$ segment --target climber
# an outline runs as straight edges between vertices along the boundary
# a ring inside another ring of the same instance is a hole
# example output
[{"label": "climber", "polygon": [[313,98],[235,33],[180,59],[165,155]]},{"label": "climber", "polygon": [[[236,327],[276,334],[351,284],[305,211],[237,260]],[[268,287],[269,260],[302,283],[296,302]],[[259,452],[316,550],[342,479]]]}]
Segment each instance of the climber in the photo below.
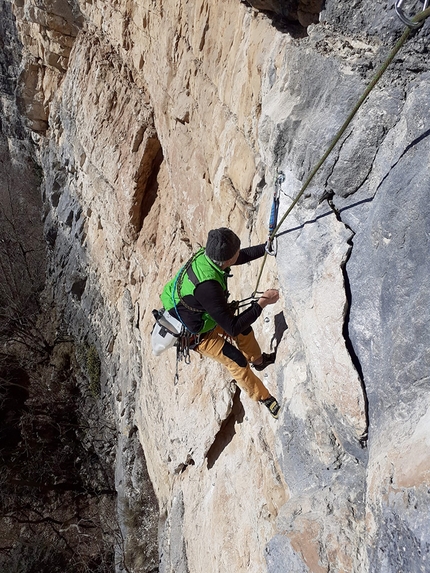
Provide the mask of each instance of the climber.
[{"label": "climber", "polygon": [[[273,417],[277,418],[280,406],[251,368],[251,364],[256,371],[261,371],[275,361],[275,352],[270,354],[262,353],[259,345],[255,338],[251,325],[260,315],[265,306],[276,303],[279,298],[279,292],[274,289],[268,289],[244,311],[237,315],[227,301],[228,296],[227,283],[231,266],[243,264],[264,256],[266,244],[240,249],[240,238],[231,230],[225,227],[209,231],[206,246],[198,251],[169,283],[165,285],[161,297],[165,309],[183,325],[193,336],[193,348],[203,356],[208,356],[226,366],[238,384],[253,399],[265,405]],[[236,347],[227,339],[234,339]]]}]

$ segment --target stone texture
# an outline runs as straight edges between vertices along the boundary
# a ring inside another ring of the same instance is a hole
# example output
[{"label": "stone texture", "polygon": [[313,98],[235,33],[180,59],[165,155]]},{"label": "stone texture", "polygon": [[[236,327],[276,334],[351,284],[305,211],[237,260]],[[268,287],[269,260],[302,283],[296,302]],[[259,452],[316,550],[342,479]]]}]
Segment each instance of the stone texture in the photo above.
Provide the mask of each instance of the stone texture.
[{"label": "stone texture", "polygon": [[25,128],[25,123],[19,112],[15,96],[15,84],[19,71],[22,54],[22,47],[17,36],[11,8],[7,3],[1,3],[0,42],[1,40],[0,65],[1,72],[0,79],[0,239],[1,281],[0,294],[2,310],[9,305],[5,301],[13,302],[16,310],[24,308],[33,295],[41,290],[44,286],[46,261],[43,237],[43,226],[40,215],[42,204],[42,199],[38,190],[41,178],[41,171],[36,162],[36,158],[31,139]]},{"label": "stone texture", "polygon": [[[430,332],[426,315],[429,299],[429,216],[428,199],[429,177],[426,165],[430,156],[428,102],[424,94],[428,94],[428,73],[411,84],[400,121],[378,151],[375,168],[381,182],[364,223],[357,231],[347,271],[351,281],[351,338],[361,364],[369,402],[370,429],[374,437],[375,447],[371,448],[368,470],[369,488],[368,505],[376,520],[384,520],[391,525],[386,531],[371,529],[376,539],[371,555],[375,571],[384,571],[387,563],[395,563],[399,569],[424,572],[428,567],[428,519],[418,510],[428,503],[429,464],[428,419],[428,367],[430,358],[428,343]],[[361,275],[360,288],[355,288],[357,275]],[[411,503],[417,512],[411,520]],[[406,555],[401,547],[407,547]]]},{"label": "stone texture", "polygon": [[[276,170],[285,172],[280,211],[284,212],[311,168],[316,164],[401,28],[392,11],[383,2],[326,2],[320,22],[309,27],[307,37],[295,39],[258,9],[268,8],[254,3],[171,0],[147,3],[96,1],[55,9],[49,4],[15,3],[18,30],[23,46],[23,108],[34,131],[45,179],[45,231],[50,250],[49,276],[67,327],[74,335],[94,339],[101,357],[103,400],[114,401],[121,440],[117,463],[117,489],[132,498],[138,494],[133,439],[139,438],[160,509],[160,572],[352,572],[425,571],[428,555],[428,326],[428,64],[427,51],[428,22],[412,39],[360,111],[352,125],[280,232],[278,257],[267,262],[261,287],[280,286],[282,298],[274,308],[266,309],[255,328],[264,348],[277,346],[277,361],[263,379],[283,405],[278,422],[242,394],[221,368],[193,355],[191,365],[179,364],[179,384],[174,384],[175,356],[173,349],[156,360],[150,351],[151,310],[160,306],[158,295],[167,280],[205,239],[208,228],[230,224],[246,244],[264,241]],[[236,272],[231,287],[234,298],[249,296],[255,286],[258,262]],[[318,14],[318,4],[288,3],[290,8]],[[310,22],[297,16],[302,28]]]}]

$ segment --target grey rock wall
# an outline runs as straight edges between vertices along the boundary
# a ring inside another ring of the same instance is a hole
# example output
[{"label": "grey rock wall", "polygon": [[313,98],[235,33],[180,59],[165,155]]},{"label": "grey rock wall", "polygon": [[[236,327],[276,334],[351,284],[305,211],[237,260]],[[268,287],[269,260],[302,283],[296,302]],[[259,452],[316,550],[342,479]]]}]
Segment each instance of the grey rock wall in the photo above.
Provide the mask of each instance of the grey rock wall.
[{"label": "grey rock wall", "polygon": [[[386,488],[389,494],[375,503],[373,491],[368,499],[380,526],[376,542],[370,553],[372,571],[385,571],[389,567],[412,571],[428,571],[429,533],[427,508],[429,503],[428,475],[424,468],[428,462],[429,397],[430,333],[428,311],[430,279],[429,238],[429,200],[430,179],[428,168],[430,156],[429,103],[429,74],[425,74],[410,84],[401,119],[394,129],[389,154],[382,143],[379,153],[388,167],[366,214],[362,217],[353,240],[352,254],[346,268],[351,286],[351,311],[349,329],[352,342],[362,369],[369,405],[369,442],[371,461],[368,472],[372,480],[377,471],[381,480],[378,489]],[[373,464],[382,457],[389,458],[390,469],[384,477]],[[382,453],[383,443],[391,454]]]},{"label": "grey rock wall", "polygon": [[[122,531],[138,550],[133,567],[146,573],[155,567],[154,547],[155,515],[159,509],[160,572],[219,573],[229,570],[262,573],[429,571],[428,502],[430,468],[429,349],[429,79],[428,43],[430,22],[410,37],[278,234],[278,255],[268,263],[263,286],[280,286],[282,301],[255,326],[265,350],[276,341],[277,361],[263,379],[283,405],[277,422],[240,392],[220,368],[197,359],[180,370],[180,384],[174,385],[174,354],[153,358],[149,344],[151,313],[163,285],[204,238],[208,228],[229,224],[251,243],[263,241],[277,169],[286,175],[280,192],[283,214],[403,29],[390,2],[271,2],[206,2],[169,1],[148,5],[97,1],[71,7],[67,12],[73,32],[45,48],[34,29],[49,31],[48,20],[37,11],[38,21],[26,27],[28,11],[17,5],[18,22],[26,32],[27,48],[36,54],[40,82],[33,98],[44,101],[40,115],[29,113],[45,178],[45,233],[50,253],[48,271],[58,310],[72,335],[95,345],[102,362],[102,403],[113,408],[118,435],[116,487],[129,510],[148,498],[147,528],[129,528],[123,515]],[[235,299],[250,295],[257,264],[234,281]],[[148,562],[141,561],[145,534],[151,541]]]},{"label": "grey rock wall", "polygon": [[[278,262],[289,310],[297,323],[314,300],[312,291],[330,271],[323,258],[334,249],[333,237],[327,241],[327,229],[330,219],[343,226],[345,254],[338,267],[343,269],[346,300],[343,334],[345,346],[358,373],[369,431],[368,442],[361,440],[352,449],[343,434],[343,457],[338,458],[332,474],[309,453],[309,437],[323,411],[320,405],[305,421],[296,419],[292,398],[284,418],[288,432],[282,431],[284,471],[291,488],[307,492],[308,501],[313,498],[312,489],[318,482],[318,507],[328,511],[319,518],[326,533],[333,528],[329,514],[334,510],[329,492],[334,489],[338,506],[334,511],[342,513],[355,498],[349,520],[362,516],[366,551],[361,547],[353,571],[429,571],[428,510],[429,424],[429,335],[428,318],[430,266],[428,197],[429,183],[429,84],[427,48],[422,49],[429,32],[428,22],[408,43],[363,106],[344,137],[315,178],[307,194],[280,232]],[[362,66],[371,52],[375,63],[381,63],[400,27],[393,14],[379,6],[327,3],[323,18],[327,28],[311,31],[306,50],[298,49],[296,73],[270,81],[267,93],[268,110],[274,101],[289,110],[284,121],[270,125],[270,113],[262,121],[260,134],[276,159],[274,166],[288,174],[282,195],[283,211],[298,191],[305,175],[321,156],[339,126],[362,91],[373,70]],[[268,546],[268,570],[282,572],[293,551],[284,538],[274,537]],[[360,41],[365,55],[356,64],[339,51],[339,37],[330,30],[350,35],[348,45]],[[295,530],[304,512],[291,501],[282,508],[287,520],[278,519],[279,533]],[[299,364],[311,346],[324,340],[315,328],[318,315],[312,319],[312,339],[308,339],[294,359]],[[329,410],[323,424],[325,434],[336,428],[339,437],[339,411]],[[308,401],[315,404],[322,379],[313,380],[315,368],[305,374],[315,387]],[[333,299],[333,288],[325,288],[319,311]],[[318,63],[309,86],[303,76]],[[310,325],[299,326],[300,338]],[[295,52],[285,56],[295,63]],[[300,565],[293,565],[292,570],[301,571]],[[319,570],[306,562],[310,571]],[[348,463],[346,451],[352,455]]]}]

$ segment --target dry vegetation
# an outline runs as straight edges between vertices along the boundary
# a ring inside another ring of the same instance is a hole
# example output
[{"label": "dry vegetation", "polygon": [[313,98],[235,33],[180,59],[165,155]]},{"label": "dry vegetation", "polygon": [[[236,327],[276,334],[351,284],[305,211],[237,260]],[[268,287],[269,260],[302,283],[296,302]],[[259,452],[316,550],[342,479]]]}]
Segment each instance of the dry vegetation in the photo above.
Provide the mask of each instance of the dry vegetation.
[{"label": "dry vegetation", "polygon": [[45,246],[40,218],[39,173],[23,146],[19,165],[10,155],[9,148],[2,136],[1,140],[0,237],[0,511],[0,569],[3,573],[41,571],[93,571],[114,571],[115,559],[121,559],[121,552],[114,549],[123,545],[116,517],[116,494],[114,486],[113,464],[115,448],[115,428],[105,420],[95,390],[100,372],[100,362],[93,346],[89,346],[87,361],[92,371],[87,373],[76,361],[76,348],[71,338],[58,335],[58,322],[54,306],[44,293],[45,281]]}]

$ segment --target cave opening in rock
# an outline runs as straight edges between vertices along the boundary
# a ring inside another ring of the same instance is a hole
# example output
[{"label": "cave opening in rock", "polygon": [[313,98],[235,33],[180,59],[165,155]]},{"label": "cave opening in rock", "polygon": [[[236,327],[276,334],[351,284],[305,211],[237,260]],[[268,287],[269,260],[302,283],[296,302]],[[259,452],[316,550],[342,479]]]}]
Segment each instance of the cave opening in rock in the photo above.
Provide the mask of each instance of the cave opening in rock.
[{"label": "cave opening in rock", "polygon": [[307,26],[319,22],[320,13],[324,6],[324,0],[241,0],[242,3],[266,14],[272,21],[274,27],[283,32],[288,33],[292,36],[298,38],[307,36]]},{"label": "cave opening in rock", "polygon": [[140,169],[140,173],[137,182],[133,207],[131,214],[131,223],[137,235],[142,228],[145,219],[149,214],[158,194],[158,175],[164,158],[163,151],[158,138],[154,138],[151,143],[147,152],[145,152]]}]

